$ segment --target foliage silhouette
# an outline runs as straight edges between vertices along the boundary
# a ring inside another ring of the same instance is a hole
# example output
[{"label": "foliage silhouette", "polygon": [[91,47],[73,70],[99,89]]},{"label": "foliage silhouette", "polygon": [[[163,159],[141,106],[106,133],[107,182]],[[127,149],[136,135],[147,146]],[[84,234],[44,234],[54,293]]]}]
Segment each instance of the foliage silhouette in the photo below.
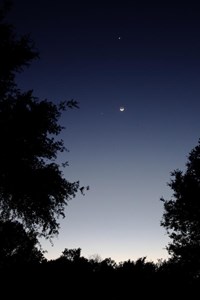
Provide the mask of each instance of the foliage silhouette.
[{"label": "foliage silhouette", "polygon": [[182,267],[187,274],[196,277],[200,277],[200,139],[198,145],[190,152],[186,166],[186,171],[184,172],[177,170],[171,173],[173,178],[169,184],[169,185],[174,192],[171,200],[160,199],[164,202],[164,211],[163,218],[160,224],[165,227],[172,241],[167,248],[172,259],[175,263],[179,262]]},{"label": "foliage silhouette", "polygon": [[28,36],[17,37],[13,26],[5,22],[5,11],[2,7],[0,14],[0,124],[0,137],[1,141],[0,154],[0,217],[4,220],[17,220],[23,223],[25,229],[43,235],[48,238],[57,233],[59,229],[58,216],[64,216],[64,210],[69,200],[73,198],[79,189],[79,181],[72,183],[65,179],[59,165],[56,162],[56,158],[59,152],[66,151],[63,140],[59,140],[57,137],[63,128],[58,122],[62,112],[68,108],[79,107],[75,100],[63,101],[58,105],[46,100],[40,100],[33,96],[33,92],[29,91],[23,92],[18,89],[15,78],[17,72],[23,71],[25,66],[29,65],[33,59],[38,58],[38,52],[36,51],[32,42]]},{"label": "foliage silhouette", "polygon": [[17,91],[17,86],[15,82],[16,73],[22,72],[24,68],[30,65],[31,61],[39,57],[38,51],[35,48],[33,42],[27,34],[18,38],[13,25],[9,24],[5,21],[5,18],[10,9],[10,5],[8,1],[4,1],[4,4],[0,8],[0,67],[1,65],[0,74],[0,97],[1,101],[9,98],[9,96]]},{"label": "foliage silhouette", "polygon": [[16,297],[16,289],[21,296],[25,291],[24,286],[33,292],[36,297],[39,293],[45,297],[62,296],[64,292],[72,297],[87,297],[87,299],[93,299],[99,296],[102,298],[119,299],[134,298],[138,295],[148,297],[153,296],[160,299],[163,293],[168,297],[172,296],[178,298],[184,296],[193,297],[199,289],[200,279],[189,281],[178,264],[170,260],[157,263],[146,261],[146,257],[139,258],[135,261],[128,260],[120,263],[116,263],[110,257],[103,260],[87,259],[81,255],[81,248],[73,249],[67,249],[66,247],[61,256],[57,259],[46,261],[45,260],[31,268],[23,269],[23,273],[21,273],[21,268],[10,272],[7,277],[3,276],[3,281],[16,286],[14,292]]},{"label": "foliage silhouette", "polygon": [[[179,265],[171,261],[164,261],[157,263],[146,261],[146,257],[139,258],[135,261],[128,260],[123,262],[117,263],[109,257],[102,260],[96,259],[87,259],[81,256],[81,249],[67,249],[66,247],[61,256],[57,259],[48,261],[42,264],[44,267],[43,272],[41,276],[48,278],[48,283],[50,279],[54,285],[56,283],[63,287],[67,281],[68,287],[72,289],[72,293],[81,292],[81,294],[93,298],[97,296],[113,298],[122,299],[133,297],[138,293],[142,296],[158,296],[160,299],[160,290],[164,290],[165,296],[172,296],[190,295],[198,289],[199,280],[197,281],[190,282],[183,272]],[[55,274],[53,279],[51,274]]]},{"label": "foliage silhouette", "polygon": [[0,223],[0,269],[16,266],[20,266],[28,264],[38,264],[44,261],[44,257],[42,251],[35,246],[38,244],[37,236],[32,232],[27,233],[19,222],[15,221],[11,222],[12,221],[5,221],[5,222],[1,220]]},{"label": "foliage silhouette", "polygon": [[80,248],[74,249],[68,249],[66,247],[62,253],[62,256],[60,256],[70,261],[76,261],[80,259],[81,251],[81,249]]}]

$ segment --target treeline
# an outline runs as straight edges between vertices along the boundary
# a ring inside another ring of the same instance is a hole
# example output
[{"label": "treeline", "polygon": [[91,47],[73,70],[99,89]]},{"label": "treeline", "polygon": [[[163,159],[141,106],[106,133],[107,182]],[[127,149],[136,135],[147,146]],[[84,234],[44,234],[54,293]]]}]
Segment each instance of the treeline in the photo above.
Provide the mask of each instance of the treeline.
[{"label": "treeline", "polygon": [[17,263],[8,267],[1,269],[1,274],[5,282],[16,286],[15,292],[22,292],[27,288],[33,292],[37,292],[44,293],[45,296],[54,294],[60,295],[64,292],[75,295],[90,296],[94,293],[99,296],[125,297],[137,293],[141,295],[159,295],[159,293],[170,296],[177,292],[179,295],[192,295],[199,289],[200,279],[189,272],[186,265],[170,260],[161,260],[156,263],[150,261],[146,261],[146,257],[141,257],[135,261],[131,260],[124,261],[117,263],[109,257],[102,260],[97,256],[89,259],[81,255],[81,248],[76,249],[65,249],[59,258],[52,260],[46,260],[44,257],[40,260],[27,263]]}]

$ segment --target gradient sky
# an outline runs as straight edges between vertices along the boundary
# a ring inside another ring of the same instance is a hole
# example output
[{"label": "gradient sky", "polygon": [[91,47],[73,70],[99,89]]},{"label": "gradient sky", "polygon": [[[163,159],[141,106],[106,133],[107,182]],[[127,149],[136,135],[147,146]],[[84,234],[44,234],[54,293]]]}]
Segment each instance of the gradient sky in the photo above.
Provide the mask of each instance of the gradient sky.
[{"label": "gradient sky", "polygon": [[[40,60],[33,62],[30,68],[18,77],[19,86],[24,90],[33,89],[35,96],[52,101],[69,100],[73,98],[79,102],[80,109],[66,112],[60,122],[67,128],[61,133],[66,146],[70,151],[59,157],[59,162],[68,160],[69,166],[64,171],[65,177],[70,181],[80,180],[81,185],[89,185],[90,189],[85,196],[77,195],[66,208],[66,218],[61,221],[60,235],[53,240],[54,247],[48,242],[42,241],[48,259],[59,257],[65,248],[81,248],[85,257],[98,254],[103,258],[110,257],[117,262],[146,256],[149,261],[169,257],[165,248],[169,241],[164,228],[160,227],[163,210],[163,205],[159,198],[170,198],[172,193],[167,184],[170,179],[170,172],[177,168],[184,170],[187,156],[193,147],[197,145],[200,134],[200,10],[196,1],[196,5],[191,1],[184,4],[179,1],[159,1],[159,4],[153,1],[119,1],[115,4],[111,1],[79,1],[15,0],[13,8],[8,17],[19,33],[30,33],[33,40],[40,53]],[[119,111],[120,105],[125,107],[124,113]]]}]

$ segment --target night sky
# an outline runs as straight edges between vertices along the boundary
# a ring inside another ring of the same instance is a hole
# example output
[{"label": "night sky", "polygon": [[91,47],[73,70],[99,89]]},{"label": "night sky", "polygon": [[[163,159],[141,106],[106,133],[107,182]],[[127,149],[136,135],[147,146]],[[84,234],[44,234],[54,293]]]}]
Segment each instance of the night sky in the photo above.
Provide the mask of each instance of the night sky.
[{"label": "night sky", "polygon": [[[141,1],[90,1],[80,1],[14,0],[14,5],[7,19],[16,26],[16,31],[21,34],[30,33],[40,54],[40,60],[35,61],[17,78],[19,86],[23,91],[33,89],[36,97],[56,102],[73,99],[79,102],[80,109],[64,113],[60,121],[66,128],[61,135],[69,152],[58,157],[58,162],[69,161],[69,166],[64,169],[64,176],[70,181],[80,180],[80,185],[90,185],[90,190],[84,195],[78,194],[66,208],[66,218],[62,220],[59,236],[53,240],[54,246],[46,241],[42,241],[48,259],[59,257],[65,248],[81,248],[85,257],[98,254],[102,258],[110,257],[117,262],[129,259],[135,260],[145,255],[149,261],[169,257],[165,248],[169,241],[164,228],[160,227],[163,210],[163,204],[159,198],[169,199],[173,193],[167,185],[170,180],[170,172],[177,168],[184,170],[189,152],[197,145],[200,133],[200,10],[197,3],[176,1],[145,2]],[[123,112],[119,111],[121,106],[125,108]]]}]

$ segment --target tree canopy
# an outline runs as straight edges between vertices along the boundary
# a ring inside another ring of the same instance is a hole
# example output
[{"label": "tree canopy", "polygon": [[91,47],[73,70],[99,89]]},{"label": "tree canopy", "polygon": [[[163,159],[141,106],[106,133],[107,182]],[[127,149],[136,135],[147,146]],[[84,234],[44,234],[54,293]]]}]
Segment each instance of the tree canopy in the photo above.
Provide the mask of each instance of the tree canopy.
[{"label": "tree canopy", "polygon": [[193,272],[200,272],[200,255],[199,257],[200,249],[200,139],[198,144],[189,154],[185,172],[177,170],[171,173],[172,177],[171,181],[169,185],[173,191],[173,197],[169,200],[161,199],[164,203],[164,211],[163,218],[160,224],[165,227],[172,241],[168,246],[168,250],[173,259],[179,260]]},{"label": "tree canopy", "polygon": [[5,221],[0,223],[0,245],[1,243],[0,252],[0,269],[5,268],[16,266],[21,266],[26,264],[41,263],[44,259],[43,254],[37,247],[38,242],[36,234],[33,232],[28,233],[24,230],[23,225],[16,221]]},{"label": "tree canopy", "polygon": [[2,8],[0,14],[0,139],[1,143],[0,152],[0,221],[16,220],[22,222],[25,229],[42,234],[48,238],[57,233],[59,228],[58,217],[64,216],[64,210],[69,199],[73,198],[78,190],[79,186],[79,182],[70,182],[65,179],[60,167],[56,162],[57,155],[65,150],[64,141],[57,137],[63,128],[59,123],[59,119],[63,111],[69,108],[78,107],[77,102],[73,100],[63,101],[57,104],[47,100],[41,100],[33,96],[33,91],[21,91],[18,87],[16,81],[16,76],[17,72],[22,72],[26,66],[30,64],[32,60],[38,58],[38,52],[35,48],[33,43],[28,36],[18,37],[13,26],[6,23],[4,16],[5,14]]}]

